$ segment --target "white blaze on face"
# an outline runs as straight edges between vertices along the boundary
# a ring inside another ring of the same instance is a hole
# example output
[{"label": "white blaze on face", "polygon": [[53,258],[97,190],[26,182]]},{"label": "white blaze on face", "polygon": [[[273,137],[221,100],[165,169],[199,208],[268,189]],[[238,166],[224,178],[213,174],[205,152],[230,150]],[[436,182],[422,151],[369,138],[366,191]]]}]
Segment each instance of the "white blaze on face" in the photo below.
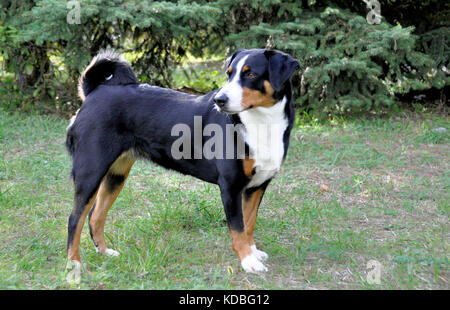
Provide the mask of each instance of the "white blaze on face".
[{"label": "white blaze on face", "polygon": [[229,99],[227,103],[224,108],[227,112],[239,112],[243,111],[242,104],[242,99],[243,91],[242,87],[240,83],[242,69],[248,57],[248,55],[239,60],[239,61],[235,67],[234,75],[231,81],[230,81],[218,92],[216,96],[226,95]]}]

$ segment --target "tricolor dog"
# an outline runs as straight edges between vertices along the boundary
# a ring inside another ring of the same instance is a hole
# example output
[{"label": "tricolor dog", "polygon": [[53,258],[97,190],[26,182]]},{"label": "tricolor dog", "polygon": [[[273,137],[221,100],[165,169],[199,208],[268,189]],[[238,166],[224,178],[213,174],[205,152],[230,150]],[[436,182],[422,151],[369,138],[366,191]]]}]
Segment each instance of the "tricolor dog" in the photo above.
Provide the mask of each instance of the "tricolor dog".
[{"label": "tricolor dog", "polygon": [[[276,50],[252,49],[236,51],[231,57],[226,72],[229,80],[224,87],[202,96],[193,95],[140,83],[130,65],[117,53],[110,51],[103,51],[93,59],[80,78],[79,91],[84,103],[67,128],[66,145],[73,162],[72,175],[75,189],[74,206],[68,221],[68,238],[67,249],[68,259],[79,265],[80,261],[79,247],[81,230],[88,215],[90,234],[96,248],[99,253],[116,256],[118,252],[107,247],[104,235],[104,226],[108,211],[121,191],[135,161],[141,158],[219,186],[233,247],[244,270],[248,272],[268,271],[262,262],[269,257],[266,253],[256,248],[253,236],[258,209],[267,186],[278,171],[286,155],[295,115],[291,77],[299,67],[299,63],[289,55]],[[202,157],[202,147],[211,144],[209,139],[215,139],[216,144],[213,150],[219,146],[228,156]],[[181,137],[174,129],[178,126],[190,129],[192,134]],[[236,128],[231,136],[224,133],[230,128]],[[187,156],[174,155],[174,149]],[[198,138],[198,130],[203,134]]]}]

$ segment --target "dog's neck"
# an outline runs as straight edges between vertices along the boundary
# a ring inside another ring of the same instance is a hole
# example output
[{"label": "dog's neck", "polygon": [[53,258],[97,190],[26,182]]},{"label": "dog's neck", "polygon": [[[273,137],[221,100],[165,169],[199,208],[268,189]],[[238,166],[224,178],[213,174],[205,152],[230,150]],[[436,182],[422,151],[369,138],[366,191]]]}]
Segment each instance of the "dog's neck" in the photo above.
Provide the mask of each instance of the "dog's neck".
[{"label": "dog's neck", "polygon": [[280,169],[285,153],[284,138],[285,132],[289,125],[285,110],[288,99],[284,97],[270,108],[259,107],[244,111],[239,113],[239,117],[241,122],[245,128],[243,134],[244,139],[249,147],[249,157],[254,160],[255,173],[249,183],[249,187],[258,186],[274,176]]},{"label": "dog's neck", "polygon": [[277,101],[272,107],[258,107],[246,110],[238,113],[239,118],[242,124],[248,129],[248,125],[261,124],[268,125],[282,123],[287,117],[286,110],[287,99],[285,95],[281,100]]}]

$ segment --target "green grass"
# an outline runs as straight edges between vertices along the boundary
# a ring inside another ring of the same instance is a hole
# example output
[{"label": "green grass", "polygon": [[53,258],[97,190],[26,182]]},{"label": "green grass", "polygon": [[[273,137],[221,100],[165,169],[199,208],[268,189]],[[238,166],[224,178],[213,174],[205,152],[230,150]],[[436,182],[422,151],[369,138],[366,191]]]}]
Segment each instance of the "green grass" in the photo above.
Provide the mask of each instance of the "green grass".
[{"label": "green grass", "polygon": [[[103,257],[94,251],[86,225],[82,235],[81,254],[87,271],[83,271],[80,285],[70,287],[65,280],[65,265],[66,223],[72,207],[73,187],[69,177],[70,160],[64,148],[64,138],[67,121],[56,117],[12,114],[0,111],[0,289],[64,289],[69,288],[106,289],[449,289],[449,204],[450,198],[449,135],[435,133],[432,129],[436,127],[450,128],[449,118],[420,114],[379,119],[320,123],[299,121],[292,135],[290,151],[281,172],[269,187],[261,206],[255,233],[258,247],[270,254],[267,263],[270,272],[258,275],[246,274],[241,268],[232,248],[217,187],[161,168],[149,163],[139,162],[134,166],[124,189],[110,212],[105,230],[108,244],[122,254],[116,258]],[[376,260],[382,264],[381,284],[369,284],[366,279],[369,260]],[[327,190],[320,190],[321,185],[329,186]]]}]

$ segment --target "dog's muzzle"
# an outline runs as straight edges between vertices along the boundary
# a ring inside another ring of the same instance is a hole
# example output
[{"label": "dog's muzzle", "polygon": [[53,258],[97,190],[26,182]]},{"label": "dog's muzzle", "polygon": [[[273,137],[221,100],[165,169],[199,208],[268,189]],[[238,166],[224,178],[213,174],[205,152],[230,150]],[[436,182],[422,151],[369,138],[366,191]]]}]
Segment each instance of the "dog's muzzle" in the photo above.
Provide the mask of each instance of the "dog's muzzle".
[{"label": "dog's muzzle", "polygon": [[219,94],[221,95],[216,95],[213,99],[216,105],[221,109],[223,109],[228,102],[229,99],[228,98],[225,94]]}]

